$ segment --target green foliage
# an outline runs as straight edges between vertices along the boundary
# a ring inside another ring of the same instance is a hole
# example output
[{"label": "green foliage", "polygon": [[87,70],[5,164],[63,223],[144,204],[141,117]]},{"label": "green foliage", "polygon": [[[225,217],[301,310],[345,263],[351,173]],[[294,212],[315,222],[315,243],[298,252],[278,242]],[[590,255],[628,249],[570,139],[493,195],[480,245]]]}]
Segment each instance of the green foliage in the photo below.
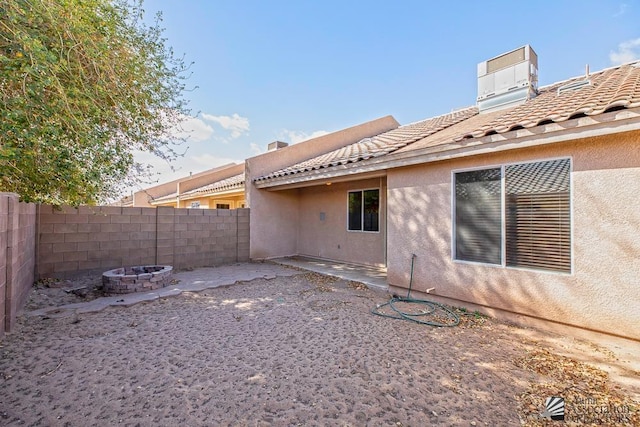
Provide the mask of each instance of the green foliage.
[{"label": "green foliage", "polygon": [[132,158],[135,151],[147,151],[170,160],[175,154],[168,132],[187,111],[183,94],[186,68],[182,58],[175,58],[172,51],[165,47],[159,16],[151,27],[142,21],[142,0],[0,0],[0,191],[17,192],[23,200],[56,204],[94,204],[114,195],[129,179],[143,172]]}]

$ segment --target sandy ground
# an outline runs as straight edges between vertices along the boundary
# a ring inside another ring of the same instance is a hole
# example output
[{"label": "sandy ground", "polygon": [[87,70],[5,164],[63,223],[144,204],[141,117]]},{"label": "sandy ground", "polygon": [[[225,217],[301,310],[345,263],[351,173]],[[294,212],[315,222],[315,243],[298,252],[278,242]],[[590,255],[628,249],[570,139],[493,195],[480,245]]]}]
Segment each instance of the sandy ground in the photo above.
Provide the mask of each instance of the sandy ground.
[{"label": "sandy ground", "polygon": [[[110,307],[99,313],[53,317],[21,317],[17,330],[0,343],[0,425],[82,426],[86,425],[163,426],[266,426],[270,425],[403,426],[477,426],[556,425],[540,418],[547,392],[553,393],[585,380],[581,390],[590,395],[589,387],[603,387],[579,376],[561,380],[535,368],[543,358],[553,366],[564,360],[521,329],[474,315],[464,315],[460,327],[438,328],[371,315],[371,309],[389,296],[354,283],[309,273],[269,280],[261,279],[126,307]],[[73,302],[66,292],[38,290],[27,307],[34,309],[50,303]],[[626,389],[605,379],[605,383],[619,399],[613,401],[635,410],[637,403],[628,398],[639,389]],[[578,371],[585,367],[577,362],[571,369]]]}]

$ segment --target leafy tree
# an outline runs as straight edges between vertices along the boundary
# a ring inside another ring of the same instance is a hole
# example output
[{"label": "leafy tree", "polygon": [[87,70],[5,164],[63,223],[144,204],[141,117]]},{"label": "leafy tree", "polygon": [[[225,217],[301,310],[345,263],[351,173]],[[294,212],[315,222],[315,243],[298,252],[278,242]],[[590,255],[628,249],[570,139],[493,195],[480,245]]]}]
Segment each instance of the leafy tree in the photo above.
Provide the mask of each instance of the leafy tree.
[{"label": "leafy tree", "polygon": [[165,46],[159,15],[153,25],[144,24],[142,0],[0,0],[0,191],[17,192],[23,200],[56,204],[94,204],[114,195],[117,190],[145,171],[134,162],[133,154],[136,150],[151,152],[168,160],[176,155],[169,132],[188,112],[184,98],[186,65]]}]

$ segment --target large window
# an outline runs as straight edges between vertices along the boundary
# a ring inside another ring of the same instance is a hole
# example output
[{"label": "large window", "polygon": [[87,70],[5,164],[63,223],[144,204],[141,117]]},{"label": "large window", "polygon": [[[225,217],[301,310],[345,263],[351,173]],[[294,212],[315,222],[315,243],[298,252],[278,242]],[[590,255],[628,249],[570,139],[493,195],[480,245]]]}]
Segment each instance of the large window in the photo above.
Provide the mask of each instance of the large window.
[{"label": "large window", "polygon": [[511,165],[497,168],[455,173],[455,259],[510,266],[566,272],[571,272],[570,176],[570,159],[557,160]]},{"label": "large window", "polygon": [[502,235],[501,212],[501,168],[457,173],[455,186],[456,196],[456,258],[462,260],[497,264],[501,263],[501,247]]},{"label": "large window", "polygon": [[371,231],[375,232],[379,231],[379,189],[372,189],[374,190],[352,191],[348,193],[348,231]]}]

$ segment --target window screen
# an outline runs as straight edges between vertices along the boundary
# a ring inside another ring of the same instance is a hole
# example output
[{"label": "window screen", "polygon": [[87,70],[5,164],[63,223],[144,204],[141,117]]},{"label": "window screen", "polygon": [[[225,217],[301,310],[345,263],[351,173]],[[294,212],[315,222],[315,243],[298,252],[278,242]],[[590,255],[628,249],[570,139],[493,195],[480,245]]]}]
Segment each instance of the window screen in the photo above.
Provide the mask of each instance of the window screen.
[{"label": "window screen", "polygon": [[379,231],[379,214],[380,196],[378,188],[373,190],[355,191],[349,192],[348,199],[348,230],[353,231]]},{"label": "window screen", "polygon": [[348,230],[359,231],[362,229],[362,194],[361,190],[356,192],[349,192],[348,209]]},{"label": "window screen", "polygon": [[363,193],[363,231],[379,231],[379,190],[365,190]]},{"label": "window screen", "polygon": [[502,237],[501,214],[501,168],[455,173],[455,255],[456,259],[497,264],[501,263],[501,245]]}]

